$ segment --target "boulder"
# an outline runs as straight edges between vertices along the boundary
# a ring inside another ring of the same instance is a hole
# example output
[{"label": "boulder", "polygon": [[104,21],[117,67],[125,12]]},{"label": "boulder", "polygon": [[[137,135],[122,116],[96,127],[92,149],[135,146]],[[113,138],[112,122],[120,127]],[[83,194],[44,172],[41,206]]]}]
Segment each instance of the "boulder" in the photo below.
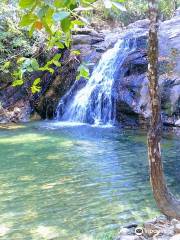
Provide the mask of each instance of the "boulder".
[{"label": "boulder", "polygon": [[[135,51],[131,51],[124,61],[123,65],[116,77],[113,88],[113,97],[116,103],[116,117],[118,121],[132,125],[141,125],[146,126],[149,122],[149,118],[151,114],[150,107],[150,103],[148,87],[147,69],[148,65],[147,56],[147,40],[148,20],[141,20],[129,25],[127,33],[126,31],[127,36],[132,33],[132,29],[134,28],[134,32],[131,38],[136,38],[137,43]],[[162,119],[165,126],[180,126],[178,121],[180,114],[180,55],[179,51],[180,47],[180,17],[176,16],[170,20],[160,23],[159,40],[160,57],[159,58],[159,83],[161,92],[162,112]],[[121,72],[123,67],[123,73]]]}]

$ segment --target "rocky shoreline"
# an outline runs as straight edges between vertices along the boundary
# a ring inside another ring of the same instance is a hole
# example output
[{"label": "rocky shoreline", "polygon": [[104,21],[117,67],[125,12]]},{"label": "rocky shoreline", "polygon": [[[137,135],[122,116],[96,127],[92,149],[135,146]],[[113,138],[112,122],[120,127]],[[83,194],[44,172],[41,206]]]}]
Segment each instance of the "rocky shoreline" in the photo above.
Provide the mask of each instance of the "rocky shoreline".
[{"label": "rocky shoreline", "polygon": [[170,220],[165,216],[161,215],[163,216],[156,217],[155,219],[145,222],[143,225],[133,224],[127,226],[122,228],[119,233],[117,238],[114,240],[180,240],[180,221],[179,221],[175,219]]}]

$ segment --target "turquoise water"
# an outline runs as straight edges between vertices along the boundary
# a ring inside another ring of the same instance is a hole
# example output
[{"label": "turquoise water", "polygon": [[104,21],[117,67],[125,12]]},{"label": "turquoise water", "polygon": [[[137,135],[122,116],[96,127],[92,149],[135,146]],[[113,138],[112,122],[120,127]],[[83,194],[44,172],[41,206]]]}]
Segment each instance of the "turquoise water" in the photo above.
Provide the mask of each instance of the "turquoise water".
[{"label": "turquoise water", "polygon": [[[64,126],[60,124],[45,122],[38,122],[29,124],[20,125],[11,129],[0,129],[0,239],[11,240],[21,239],[25,240],[56,239],[65,240],[80,239],[84,240],[105,239],[110,235],[116,234],[120,226],[132,222],[141,222],[146,219],[151,218],[159,214],[154,202],[149,185],[146,146],[146,137],[143,132],[130,130],[123,130],[112,127],[106,128],[91,127],[86,125],[76,126]],[[179,145],[179,138],[167,135],[163,142],[165,170],[169,185],[173,193],[180,192],[179,186],[180,178]]]}]

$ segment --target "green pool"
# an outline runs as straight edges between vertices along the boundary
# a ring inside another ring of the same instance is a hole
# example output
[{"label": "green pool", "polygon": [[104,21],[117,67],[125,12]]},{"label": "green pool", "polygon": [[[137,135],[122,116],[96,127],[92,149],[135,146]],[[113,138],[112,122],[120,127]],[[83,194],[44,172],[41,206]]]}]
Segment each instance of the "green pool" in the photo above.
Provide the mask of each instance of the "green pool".
[{"label": "green pool", "polygon": [[[28,124],[20,125],[10,129],[0,128],[0,239],[9,240],[21,239],[26,240],[54,239],[67,240],[77,239],[86,240],[98,239],[105,240],[116,234],[120,226],[133,222],[141,222],[146,219],[156,216],[158,212],[154,202],[149,184],[145,133],[138,131],[118,129],[114,127],[93,127],[86,125],[71,125],[53,122],[36,122]],[[174,136],[166,136],[163,141],[165,172],[173,194],[180,192],[180,172],[179,151],[179,139]]]}]

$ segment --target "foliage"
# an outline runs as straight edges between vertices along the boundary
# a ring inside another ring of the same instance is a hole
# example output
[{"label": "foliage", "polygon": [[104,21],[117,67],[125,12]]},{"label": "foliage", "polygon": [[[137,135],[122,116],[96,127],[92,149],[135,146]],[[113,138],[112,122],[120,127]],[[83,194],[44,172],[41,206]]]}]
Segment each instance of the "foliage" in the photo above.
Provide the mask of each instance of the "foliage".
[{"label": "foliage", "polygon": [[79,66],[78,70],[79,74],[77,76],[77,80],[78,80],[82,77],[86,78],[87,80],[89,77],[89,70],[86,64],[84,63],[83,63]]},{"label": "foliage", "polygon": [[[54,48],[61,50],[65,48],[69,48],[71,44],[71,31],[79,27],[81,27],[87,24],[87,20],[78,13],[78,9],[83,8],[85,12],[88,8],[96,0],[76,0],[64,1],[54,0],[50,1],[18,0],[9,1],[3,0],[0,4],[1,9],[0,14],[5,17],[0,19],[0,51],[1,55],[0,60],[0,71],[6,73],[10,73],[14,80],[12,86],[20,86],[26,81],[24,80],[28,73],[35,71],[49,71],[52,75],[54,72],[53,66],[61,67],[60,59],[61,55],[56,55],[43,66],[41,66],[38,62],[37,50],[42,42],[47,50],[50,50]],[[78,79],[81,77],[88,78],[89,74],[89,70],[85,64],[81,64],[77,78]],[[123,7],[117,2],[109,0],[104,0],[104,4],[108,9],[114,5],[117,7]],[[35,84],[31,88],[34,93],[39,91],[40,88]],[[79,51],[73,51],[73,55],[79,55]],[[17,3],[19,3],[20,8],[19,9]],[[124,0],[116,0],[121,2]],[[12,45],[8,45],[10,41]],[[36,39],[42,39],[40,41]]]},{"label": "foliage", "polygon": [[[14,4],[7,4],[5,0],[0,3],[1,10],[0,14],[6,18],[0,18],[0,51],[1,55],[0,60],[0,70],[6,72],[11,71],[14,79],[13,86],[18,86],[24,83],[24,79],[27,73],[31,73],[33,71],[49,71],[52,75],[54,72],[53,66],[61,67],[60,59],[61,55],[57,60],[57,56],[51,59],[42,67],[38,61],[38,56],[36,56],[36,51],[42,41],[48,51],[54,48],[60,51],[65,48],[69,48],[71,44],[71,32],[77,28],[82,27],[89,23],[89,16],[93,18],[96,14],[106,19],[111,18],[119,21],[126,25],[127,24],[141,18],[147,17],[147,0],[71,0],[67,1],[53,0],[40,0],[36,1],[32,0],[19,0],[7,1]],[[163,16],[167,17],[171,15],[173,7],[172,1],[168,0],[160,0],[159,6]],[[89,74],[88,67],[83,63],[78,69],[77,80],[81,77],[88,78]],[[19,62],[19,58],[24,57],[23,61]],[[76,51],[72,53],[78,55],[81,54]],[[16,6],[18,1],[20,9]],[[100,10],[103,14],[98,14]],[[41,41],[36,39],[44,39]],[[9,41],[12,44],[9,46]]]},{"label": "foliage", "polygon": [[[101,20],[101,19],[115,21],[119,22],[122,25],[127,25],[137,20],[141,19],[148,18],[148,1],[146,0],[125,0],[123,6],[125,9],[120,11],[117,8],[113,7],[110,9],[105,8],[101,1],[98,1],[98,3],[96,6],[95,14],[93,14],[90,16],[92,20],[97,17],[97,18]],[[175,2],[177,2],[176,7],[180,6],[180,1],[164,0],[159,0],[159,5],[160,19],[163,20],[168,19],[173,15],[175,8]]]},{"label": "foliage", "polygon": [[26,71],[31,72],[37,69],[37,52],[43,40],[43,37],[39,38],[37,34],[30,38],[27,31],[22,29],[18,24],[20,19],[21,11],[15,6],[11,4],[7,5],[2,2],[0,4],[0,72],[3,72],[3,78],[0,80],[4,82],[7,80],[10,82],[14,79],[13,86],[19,86],[24,83],[23,76]]},{"label": "foliage", "polygon": [[[38,31],[44,30],[48,34],[47,39],[47,44],[48,48],[57,47],[55,48],[59,49],[69,48],[71,43],[71,31],[79,27],[83,26],[88,23],[85,18],[78,14],[79,9],[85,11],[97,0],[81,0],[59,1],[61,0],[46,1],[38,0],[40,1],[28,0],[19,0],[19,6],[23,9],[25,9],[25,13],[21,16],[20,26],[28,28],[30,36],[32,36],[35,30]],[[110,8],[115,7],[122,10],[123,6],[119,3],[126,0],[104,0],[104,4],[106,8]],[[52,73],[54,72],[53,68],[49,67],[53,64],[60,67],[59,59],[51,59],[44,67],[40,67],[39,70],[46,70]],[[88,78],[89,74],[88,69],[83,63],[78,70],[79,72],[77,78],[78,80],[81,77]],[[80,53],[74,52],[75,55]]]},{"label": "foliage", "polygon": [[30,46],[30,41],[27,37],[27,35],[23,32],[22,32],[18,26],[18,11],[12,6],[7,6],[1,3],[0,4],[0,54],[0,63],[6,61],[16,55],[20,52],[21,54],[26,53],[28,56],[32,50]]}]

